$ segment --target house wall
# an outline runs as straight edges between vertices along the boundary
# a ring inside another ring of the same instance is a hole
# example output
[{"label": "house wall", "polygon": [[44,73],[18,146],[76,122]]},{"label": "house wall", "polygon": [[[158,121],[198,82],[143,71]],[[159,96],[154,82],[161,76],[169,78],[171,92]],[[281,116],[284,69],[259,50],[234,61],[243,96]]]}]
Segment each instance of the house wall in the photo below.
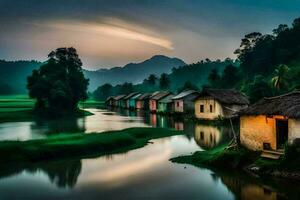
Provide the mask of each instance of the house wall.
[{"label": "house wall", "polygon": [[155,112],[156,112],[157,108],[157,101],[152,99],[149,101],[149,107],[150,111]]},{"label": "house wall", "polygon": [[241,116],[240,119],[240,138],[241,144],[248,148],[252,150],[263,150],[263,143],[270,143],[272,149],[277,149],[276,142],[276,119],[283,119],[283,117],[281,116],[274,116],[271,118],[264,115],[261,115],[257,116]]},{"label": "house wall", "polygon": [[167,103],[164,103],[158,102],[158,105],[157,112],[167,112]]},{"label": "house wall", "polygon": [[184,104],[182,99],[178,99],[180,100],[174,100],[174,111],[176,112],[180,112],[180,113],[184,112]]},{"label": "house wall", "polygon": [[289,141],[292,141],[297,138],[300,138],[300,120],[298,119],[289,119],[288,126],[289,124]]},{"label": "house wall", "polygon": [[[196,118],[201,119],[215,119],[219,117],[224,117],[223,112],[223,110],[221,104],[217,101],[216,100],[207,98],[208,99],[198,99],[195,101],[195,105],[194,110],[195,108],[195,114]],[[204,111],[202,114],[200,111],[200,106],[203,105],[204,105]],[[214,106],[213,107],[213,112],[210,112],[210,105]]]},{"label": "house wall", "polygon": [[136,109],[142,109],[142,101],[140,100],[139,99],[136,103]]}]

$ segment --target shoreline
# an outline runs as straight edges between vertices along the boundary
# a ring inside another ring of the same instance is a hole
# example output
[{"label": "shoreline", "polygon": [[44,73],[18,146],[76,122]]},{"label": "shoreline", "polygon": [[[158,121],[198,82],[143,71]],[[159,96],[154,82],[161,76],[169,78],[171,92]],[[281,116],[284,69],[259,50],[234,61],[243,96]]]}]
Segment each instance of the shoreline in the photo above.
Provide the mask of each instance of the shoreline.
[{"label": "shoreline", "polygon": [[150,140],[184,134],[182,132],[169,129],[157,128],[131,128],[118,131],[110,131],[99,133],[89,134],[77,133],[79,134],[65,135],[67,134],[47,138],[45,139],[22,141],[4,141],[0,142],[0,157],[1,163],[7,164],[10,163],[32,163],[42,161],[81,158],[91,158],[125,152],[143,147],[150,143]]},{"label": "shoreline", "polygon": [[[259,152],[253,152],[241,147],[237,150],[233,149],[226,149],[226,145],[224,145],[214,149],[206,151],[200,152],[196,152],[190,155],[186,155],[175,157],[170,159],[171,162],[181,164],[187,164],[202,168],[206,168],[219,171],[222,170],[233,170],[241,172],[245,172],[249,175],[258,178],[276,178],[300,181],[300,172],[297,168],[293,169],[287,167],[291,161],[282,158],[279,160],[270,160],[261,158]],[[298,163],[295,160],[294,163]]]}]

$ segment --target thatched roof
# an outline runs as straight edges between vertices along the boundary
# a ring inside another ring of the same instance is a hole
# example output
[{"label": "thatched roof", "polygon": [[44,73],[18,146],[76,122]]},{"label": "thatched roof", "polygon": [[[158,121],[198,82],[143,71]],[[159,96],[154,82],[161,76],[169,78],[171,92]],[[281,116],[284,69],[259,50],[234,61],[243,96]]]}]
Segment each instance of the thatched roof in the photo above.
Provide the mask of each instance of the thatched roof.
[{"label": "thatched roof", "polygon": [[200,93],[194,90],[187,90],[185,91],[184,91],[180,93],[173,97],[173,100],[176,100],[184,98],[190,96],[188,95],[198,94]]},{"label": "thatched roof", "polygon": [[200,94],[198,98],[201,98],[212,97],[217,100],[221,103],[229,105],[248,105],[249,103],[247,96],[246,96],[240,92],[232,89],[204,89]]},{"label": "thatched roof", "polygon": [[244,110],[239,113],[242,115],[280,115],[292,118],[300,119],[300,91],[295,91],[284,95],[273,97],[261,99],[261,100]]},{"label": "thatched roof", "polygon": [[127,95],[119,95],[114,97],[113,96],[114,100],[116,100],[117,101],[122,99]]},{"label": "thatched roof", "polygon": [[173,94],[168,94],[170,95],[166,96],[160,100],[159,99],[159,103],[172,103],[173,102],[172,99],[174,96]]},{"label": "thatched roof", "polygon": [[167,96],[172,93],[167,91],[161,91],[163,92],[159,92],[154,95],[152,95],[150,99],[157,100],[159,100],[165,97],[166,96]]},{"label": "thatched roof", "polygon": [[148,93],[144,93],[146,94],[143,94],[136,99],[138,100],[142,100],[149,99],[152,94]]},{"label": "thatched roof", "polygon": [[124,97],[124,100],[127,100],[139,93],[135,92],[132,92],[134,93],[131,93]]}]

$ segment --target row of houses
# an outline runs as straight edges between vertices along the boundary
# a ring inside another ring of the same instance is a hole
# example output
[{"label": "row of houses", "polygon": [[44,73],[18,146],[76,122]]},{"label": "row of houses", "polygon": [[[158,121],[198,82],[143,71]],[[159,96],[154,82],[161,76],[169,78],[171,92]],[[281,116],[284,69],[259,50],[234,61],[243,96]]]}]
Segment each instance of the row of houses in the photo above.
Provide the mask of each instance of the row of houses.
[{"label": "row of houses", "polygon": [[152,113],[168,113],[193,114],[196,118],[203,119],[229,118],[242,109],[246,108],[249,104],[248,98],[244,95],[236,90],[214,89],[205,89],[201,92],[193,90],[187,90],[180,93],[176,95],[168,91],[160,91],[152,93],[141,94],[137,93],[133,93],[126,95],[122,95],[110,97],[107,99],[106,104],[109,106],[118,107],[128,109],[148,110]]},{"label": "row of houses", "polygon": [[189,113],[193,113],[196,118],[203,119],[230,118],[237,115],[240,119],[240,140],[241,144],[249,149],[262,151],[264,157],[275,158],[279,158],[283,153],[284,145],[287,143],[300,145],[300,91],[296,91],[275,97],[268,98],[264,98],[256,103],[249,106],[249,102],[246,96],[235,90],[211,89],[205,89],[201,92],[191,90],[185,91],[175,95],[169,92],[156,92],[152,94],[140,94],[134,93],[127,95],[122,95],[114,97],[110,97],[107,102],[109,106],[119,106],[124,108],[143,109],[148,109],[152,112]]}]

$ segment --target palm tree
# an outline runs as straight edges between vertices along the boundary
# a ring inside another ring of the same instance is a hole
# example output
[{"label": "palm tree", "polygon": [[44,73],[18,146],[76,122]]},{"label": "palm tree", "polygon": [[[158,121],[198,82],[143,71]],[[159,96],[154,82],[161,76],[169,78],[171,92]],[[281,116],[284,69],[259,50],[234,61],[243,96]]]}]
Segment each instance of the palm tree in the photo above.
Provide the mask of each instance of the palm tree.
[{"label": "palm tree", "polygon": [[284,64],[280,65],[275,69],[273,78],[271,80],[274,87],[278,90],[287,89],[288,87],[288,78],[287,73],[288,75],[289,67],[286,65],[282,65]]}]

